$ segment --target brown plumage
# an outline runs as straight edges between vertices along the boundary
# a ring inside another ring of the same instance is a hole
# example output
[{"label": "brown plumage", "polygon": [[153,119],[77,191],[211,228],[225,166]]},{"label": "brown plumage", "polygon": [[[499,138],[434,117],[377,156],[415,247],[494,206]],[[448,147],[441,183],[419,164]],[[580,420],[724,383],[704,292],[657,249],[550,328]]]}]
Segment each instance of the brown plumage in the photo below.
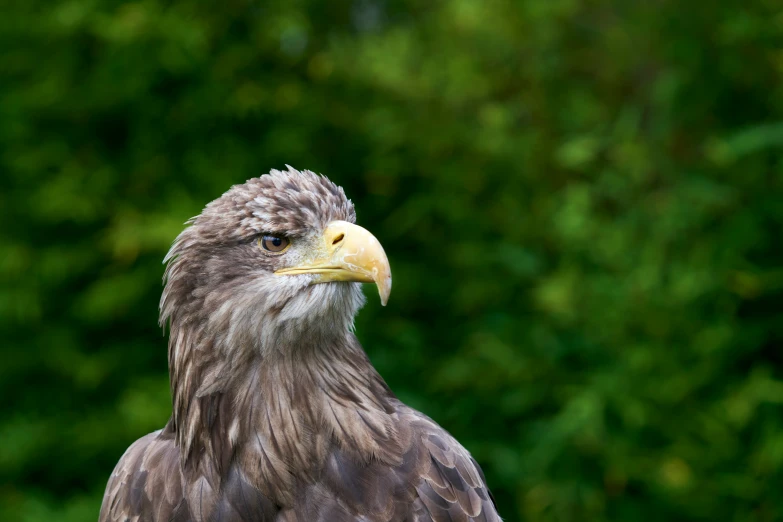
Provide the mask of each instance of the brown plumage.
[{"label": "brown plumage", "polygon": [[[358,282],[374,276],[384,300],[392,281],[347,263],[339,271],[332,266],[313,269],[315,252],[330,252],[332,263],[342,245],[344,232],[331,234],[325,244],[325,229],[365,233],[355,225],[354,208],[341,189],[323,177],[290,168],[286,172],[276,171],[234,187],[206,207],[178,237],[168,255],[160,321],[170,327],[169,362],[174,414],[164,428],[137,440],[124,454],[108,481],[99,521],[181,522],[500,521],[479,466],[456,440],[429,418],[398,401],[368,359],[352,331],[353,319],[364,301]],[[268,252],[258,240],[271,235],[291,243],[283,253]],[[380,246],[373,243],[374,263],[386,262]]]}]

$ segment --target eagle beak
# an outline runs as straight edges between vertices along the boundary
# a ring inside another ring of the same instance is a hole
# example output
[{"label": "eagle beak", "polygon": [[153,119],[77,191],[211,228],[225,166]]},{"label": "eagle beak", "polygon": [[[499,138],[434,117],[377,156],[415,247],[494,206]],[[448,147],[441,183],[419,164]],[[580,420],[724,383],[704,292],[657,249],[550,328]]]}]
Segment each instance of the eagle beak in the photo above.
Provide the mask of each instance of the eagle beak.
[{"label": "eagle beak", "polygon": [[316,259],[310,260],[297,266],[277,270],[275,274],[282,275],[311,274],[315,276],[313,283],[322,283],[340,281],[375,283],[378,288],[382,306],[386,305],[391,290],[392,280],[388,259],[379,241],[366,229],[345,221],[333,221],[324,230],[322,247],[317,250]]}]

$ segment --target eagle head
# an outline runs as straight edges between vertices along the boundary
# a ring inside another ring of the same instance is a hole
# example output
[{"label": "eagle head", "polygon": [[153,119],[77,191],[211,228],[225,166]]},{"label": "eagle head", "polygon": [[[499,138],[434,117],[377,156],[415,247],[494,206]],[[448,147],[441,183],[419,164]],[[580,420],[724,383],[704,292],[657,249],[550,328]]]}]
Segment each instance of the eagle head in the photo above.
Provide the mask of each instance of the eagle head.
[{"label": "eagle head", "polygon": [[287,171],[276,170],[233,187],[205,208],[176,239],[166,258],[165,286],[160,305],[160,324],[171,323],[172,333],[181,326],[196,327],[224,346],[252,346],[265,350],[284,345],[307,333],[310,339],[345,334],[352,326],[354,316],[365,301],[359,283],[376,283],[384,306],[391,290],[390,267],[382,246],[372,234],[357,225],[354,207],[342,189],[324,177],[307,170],[301,171],[288,167]]}]

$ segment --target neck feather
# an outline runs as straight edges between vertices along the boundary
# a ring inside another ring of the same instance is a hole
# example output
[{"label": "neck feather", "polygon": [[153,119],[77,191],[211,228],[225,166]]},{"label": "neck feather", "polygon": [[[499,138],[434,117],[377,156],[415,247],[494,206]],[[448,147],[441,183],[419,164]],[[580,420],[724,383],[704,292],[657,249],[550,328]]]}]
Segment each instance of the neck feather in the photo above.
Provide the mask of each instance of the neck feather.
[{"label": "neck feather", "polygon": [[333,334],[303,335],[280,344],[277,350],[233,349],[227,358],[225,349],[215,345],[215,338],[204,324],[172,324],[169,351],[174,414],[172,419],[184,469],[203,474],[207,466],[218,479],[236,461],[247,477],[269,496],[284,501],[293,481],[318,472],[318,467],[336,447],[360,461],[378,460],[399,464],[401,450],[395,428],[396,400],[382,378],[372,366],[356,337],[349,331],[338,331]]}]

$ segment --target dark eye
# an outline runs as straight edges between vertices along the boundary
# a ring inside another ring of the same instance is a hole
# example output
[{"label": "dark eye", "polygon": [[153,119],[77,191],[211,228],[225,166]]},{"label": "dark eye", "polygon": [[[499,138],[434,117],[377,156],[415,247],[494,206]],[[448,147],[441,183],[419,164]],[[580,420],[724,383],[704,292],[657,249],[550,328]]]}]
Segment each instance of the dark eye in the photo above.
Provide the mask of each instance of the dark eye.
[{"label": "dark eye", "polygon": [[265,235],[259,241],[259,243],[264,250],[273,253],[282,253],[290,246],[290,239],[281,236]]}]

